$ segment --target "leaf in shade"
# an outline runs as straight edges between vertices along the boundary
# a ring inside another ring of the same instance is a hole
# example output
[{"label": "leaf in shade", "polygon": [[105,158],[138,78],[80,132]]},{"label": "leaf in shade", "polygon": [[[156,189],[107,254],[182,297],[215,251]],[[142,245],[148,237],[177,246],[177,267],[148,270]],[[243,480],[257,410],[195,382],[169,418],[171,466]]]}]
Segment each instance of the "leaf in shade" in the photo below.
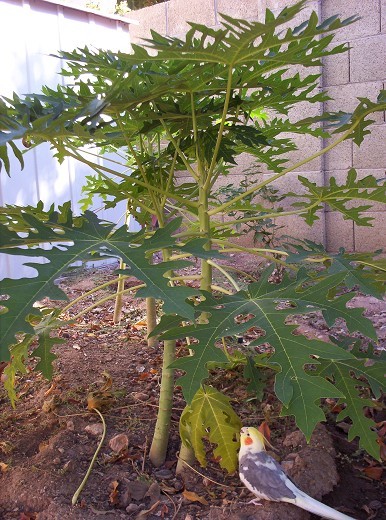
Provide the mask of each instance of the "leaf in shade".
[{"label": "leaf in shade", "polygon": [[240,420],[233,410],[229,402],[228,398],[214,388],[207,386],[202,386],[197,392],[192,400],[191,404],[186,406],[182,414],[180,422],[180,433],[182,441],[187,445],[193,448],[197,459],[202,466],[206,466],[206,454],[203,439],[208,438],[209,442],[216,445],[214,452],[214,456],[219,458],[219,464],[229,472],[235,471],[237,467],[237,453],[239,446],[239,434],[241,426]]}]

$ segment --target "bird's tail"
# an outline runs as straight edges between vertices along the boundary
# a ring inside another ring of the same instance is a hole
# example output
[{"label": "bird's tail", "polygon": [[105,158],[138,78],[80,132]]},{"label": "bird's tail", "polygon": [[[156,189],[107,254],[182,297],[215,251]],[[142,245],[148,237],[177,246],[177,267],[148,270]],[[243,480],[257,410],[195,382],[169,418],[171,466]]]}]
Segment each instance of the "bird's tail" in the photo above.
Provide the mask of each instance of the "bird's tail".
[{"label": "bird's tail", "polygon": [[314,499],[306,494],[302,492],[299,493],[299,489],[297,494],[296,492],[296,498],[288,501],[293,503],[297,506],[312,513],[320,516],[323,518],[333,520],[356,520]]}]

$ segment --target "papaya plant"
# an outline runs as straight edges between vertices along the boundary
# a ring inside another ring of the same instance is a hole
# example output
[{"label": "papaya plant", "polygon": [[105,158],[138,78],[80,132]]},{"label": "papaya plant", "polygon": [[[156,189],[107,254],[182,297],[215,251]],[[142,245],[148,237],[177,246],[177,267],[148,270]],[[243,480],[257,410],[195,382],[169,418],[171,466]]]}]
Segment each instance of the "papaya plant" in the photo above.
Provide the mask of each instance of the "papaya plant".
[{"label": "papaya plant", "polygon": [[[342,341],[329,343],[293,334],[295,327],[285,321],[292,315],[320,311],[330,327],[341,317],[349,329],[376,341],[374,328],[361,310],[346,307],[357,289],[381,299],[385,280],[386,263],[370,255],[332,254],[310,242],[275,248],[267,241],[247,247],[235,242],[241,224],[256,225],[294,215],[312,225],[319,217],[319,211],[326,205],[362,226],[372,225],[365,212],[374,202],[385,203],[385,183],[370,175],[361,180],[351,168],[343,185],[331,178],[329,185],[320,187],[299,175],[303,193],[291,192],[268,200],[255,197],[264,189],[350,138],[359,146],[370,131],[371,114],[386,109],[386,96],[383,90],[375,102],[361,97],[353,114],[329,113],[293,121],[288,114],[295,105],[320,103],[328,98],[319,86],[319,74],[306,74],[307,68],[321,66],[323,57],[347,51],[346,44],[333,45],[334,33],[356,19],[341,20],[335,16],[319,23],[316,13],[299,26],[290,27],[305,4],[303,0],[275,15],[267,9],[264,23],[223,17],[219,30],[192,23],[184,40],[154,33],[144,46],[133,45],[132,54],[84,49],[59,53],[68,65],[61,73],[69,77],[70,84],[52,89],[44,86],[41,93],[0,100],[0,166],[10,175],[10,153],[23,164],[18,138],[31,149],[47,141],[59,161],[69,156],[90,167],[91,174],[85,187],[86,201],[96,194],[104,197],[106,208],[122,200],[145,227],[134,234],[101,220],[90,210],[74,217],[68,204],[45,211],[43,206],[0,208],[1,253],[45,258],[47,263],[33,264],[38,274],[34,279],[2,281],[1,357],[9,360],[6,385],[12,397],[16,371],[22,371],[33,338],[38,337],[39,345],[33,353],[41,359],[38,368],[51,375],[52,345],[58,342],[54,330],[62,325],[60,309],[33,306],[45,296],[57,301],[66,297],[53,281],[77,259],[87,260],[92,253],[121,260],[120,275],[137,277],[136,297],[162,301],[162,315],[151,335],[165,341],[159,412],[150,457],[155,465],[162,464],[166,455],[175,369],[185,372],[179,380],[187,405],[181,417],[182,460],[195,457],[205,465],[203,437],[216,444],[221,466],[232,472],[235,468],[240,420],[232,409],[228,398],[210,386],[209,367],[225,367],[229,362],[244,365],[247,380],[259,380],[262,367],[275,373],[275,392],[282,405],[282,415],[292,415],[308,440],[317,423],[325,419],[320,400],[331,396],[347,404],[343,412],[353,421],[348,437],[358,436],[362,447],[378,458],[375,425],[362,411],[374,401],[361,398],[363,386],[373,398],[379,397],[383,379],[383,360]],[[235,168],[240,154],[249,156],[257,177],[244,189],[222,200],[215,196],[218,182]],[[252,284],[241,288],[233,267],[225,264],[228,253],[246,252],[273,263]],[[294,135],[330,138],[330,145],[292,165],[288,161],[290,152],[296,149]],[[226,337],[241,336],[252,325],[263,332],[247,349],[236,354],[227,348]],[[189,338],[189,355],[175,360],[175,339]],[[200,276],[179,273],[192,258],[200,258]],[[100,165],[98,154],[105,149],[116,151],[118,158]],[[272,270],[275,265],[285,266],[285,275],[279,284],[272,283]],[[222,287],[214,283],[214,271],[224,276],[229,285]],[[254,349],[264,343],[270,344],[269,354],[261,357]],[[292,201],[292,209],[284,210],[279,204],[284,197]],[[162,252],[162,262],[151,262],[155,252]],[[363,206],[349,204],[354,199],[365,201]],[[188,282],[198,278],[199,289]]]}]

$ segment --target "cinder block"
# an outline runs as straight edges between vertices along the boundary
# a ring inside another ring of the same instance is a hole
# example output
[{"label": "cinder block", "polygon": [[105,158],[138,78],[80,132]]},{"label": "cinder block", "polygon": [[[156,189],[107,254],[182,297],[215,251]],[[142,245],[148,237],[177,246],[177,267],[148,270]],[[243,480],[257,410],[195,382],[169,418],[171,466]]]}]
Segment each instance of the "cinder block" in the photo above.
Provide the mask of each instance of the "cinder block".
[{"label": "cinder block", "polygon": [[381,125],[372,125],[369,127],[372,133],[369,135],[365,136],[364,140],[360,146],[353,144],[353,165],[355,168],[370,169],[386,168],[386,124]]},{"label": "cinder block", "polygon": [[[323,243],[324,237],[324,227],[323,214],[320,212],[320,219],[312,227],[308,226],[302,218],[295,216],[276,218],[275,221],[276,225],[281,228],[275,231],[275,247],[280,250],[280,243],[285,241],[286,242],[291,238],[304,240],[305,239],[311,240],[317,243]],[[253,244],[253,232],[251,232],[238,238],[233,238],[229,240],[245,247],[259,247],[259,243]]]},{"label": "cinder block", "polygon": [[[273,188],[279,190],[278,195],[292,192],[300,194],[304,194],[308,191],[304,185],[298,179],[299,174],[294,172],[290,172],[278,179],[267,185]],[[317,187],[323,185],[323,173],[319,171],[312,171],[308,172],[303,172],[300,174],[311,182],[316,183]],[[304,200],[294,197],[288,197],[276,204],[287,210],[292,210],[297,209],[292,206],[293,202]],[[268,179],[274,175],[264,174],[264,180]]]},{"label": "cinder block", "polygon": [[382,33],[386,33],[386,0],[381,0],[381,31]]},{"label": "cinder block", "polygon": [[[241,182],[245,180],[246,176],[241,174],[229,174],[229,175],[218,178],[212,190],[212,194],[216,192],[222,187],[230,185],[237,189],[240,186]],[[250,183],[246,189],[252,188],[253,186],[258,184],[263,179],[263,175],[257,175],[250,179]],[[268,201],[264,200],[258,195],[254,199],[255,204],[262,204],[264,207],[268,208],[272,207]],[[225,202],[225,196],[220,195],[219,199],[221,202]],[[225,214],[223,219],[227,220],[227,215]],[[236,217],[232,216],[234,217],[230,217],[232,220]]]},{"label": "cinder block", "polygon": [[[364,199],[358,199],[347,204],[348,207],[357,207],[363,205],[373,205],[369,211],[376,212],[386,212],[386,198],[384,203],[368,201]],[[385,171],[382,169],[360,169],[356,170],[357,174],[357,179],[362,179],[369,175],[373,175],[377,179],[385,179]],[[338,171],[334,171],[326,172],[326,179],[329,184],[331,178],[334,177],[339,185],[346,183],[348,171],[347,170],[343,171],[342,170]],[[328,207],[326,211],[331,211]]]},{"label": "cinder block", "polygon": [[[383,116],[385,123],[386,121],[386,110],[384,110],[383,112]],[[386,90],[386,83],[383,83],[383,89]]]},{"label": "cinder block", "polygon": [[[283,24],[282,28],[283,27],[295,27],[310,17],[312,11],[318,12],[318,0],[309,0],[307,3],[299,13],[292,21],[287,24]],[[265,9],[269,9],[276,15],[281,12],[284,8],[297,3],[297,0],[265,0]]]},{"label": "cinder block", "polygon": [[337,37],[340,41],[348,39],[351,40],[358,37],[371,35],[379,33],[380,23],[380,6],[378,1],[374,0],[322,0],[321,5],[323,20],[338,14],[340,19],[346,19],[354,15],[358,15],[360,20],[341,29],[337,33]]},{"label": "cinder block", "polygon": [[[270,9],[272,12],[277,13],[281,11],[286,7],[296,4],[298,0],[263,0],[264,5],[266,9]],[[317,10],[318,0],[310,0],[302,10],[301,13],[308,13],[309,10]],[[301,14],[304,20],[308,15]]]},{"label": "cinder block", "polygon": [[[340,85],[344,84],[349,83],[350,79],[350,74],[349,70],[350,68],[349,51],[343,53],[327,56],[323,58],[323,67],[322,71],[323,75],[323,83],[325,86],[334,85]],[[336,45],[331,44],[329,48],[334,48]]]},{"label": "cinder block", "polygon": [[282,10],[286,7],[290,5],[296,4],[296,0],[265,0],[265,7],[270,10],[274,12],[278,12]]},{"label": "cinder block", "polygon": [[[321,115],[321,102],[313,102],[303,101],[294,105],[289,111],[288,116],[291,122],[295,122],[309,117],[315,117]],[[319,87],[312,92],[309,96],[317,95],[320,90]],[[307,69],[306,72],[309,74],[317,73],[317,71],[311,71]]]},{"label": "cinder block", "polygon": [[135,43],[140,44],[142,39],[151,37],[150,30],[153,30],[165,36],[167,30],[166,19],[166,3],[161,4],[157,4],[133,12],[131,18],[139,22],[140,25],[130,24],[129,29],[130,33],[131,43]]},{"label": "cinder block", "polygon": [[326,232],[326,247],[327,251],[334,252],[339,250],[339,248],[344,247],[348,251],[354,251],[354,227],[352,221],[344,219],[342,214],[337,212],[328,212],[325,214]]},{"label": "cinder block", "polygon": [[[332,99],[325,103],[325,109],[328,111],[337,111],[341,110],[345,112],[353,112],[359,103],[358,97],[367,97],[372,101],[376,101],[377,97],[382,89],[382,82],[372,82],[370,83],[359,83],[337,86],[328,88],[328,94]],[[372,114],[371,119],[378,123],[382,123],[384,120],[383,115],[384,117],[383,111]]]},{"label": "cinder block", "polygon": [[[345,140],[337,145],[324,155],[324,170],[345,170],[352,167],[352,152],[353,144],[351,140]],[[340,136],[336,136],[325,140],[325,147],[333,142]]]},{"label": "cinder block", "polygon": [[385,231],[386,227],[386,212],[369,212],[366,214],[374,218],[372,222],[372,227],[359,226],[355,225],[354,229],[355,237],[355,250],[360,252],[367,251],[375,251],[379,249],[386,249],[386,235]]},{"label": "cinder block", "polygon": [[[292,137],[298,149],[290,152],[285,156],[289,161],[285,164],[285,168],[294,167],[300,162],[317,153],[321,150],[321,140],[309,135],[288,134],[284,133],[280,135],[284,138],[287,137]],[[296,167],[294,171],[299,172],[320,171],[322,164],[320,156],[319,156],[301,165]]]},{"label": "cinder block", "polygon": [[363,82],[375,80],[384,80],[386,77],[386,38],[384,34],[374,36],[365,38],[361,38],[352,42],[350,52],[350,66],[351,82]]},{"label": "cinder block", "polygon": [[[321,74],[322,70],[323,69],[319,66],[311,67],[305,67],[299,64],[293,64],[288,67],[288,71],[284,72],[283,76],[283,79],[290,78],[288,77],[293,77],[294,75],[299,74],[302,79],[310,75]],[[319,78],[316,83],[317,83],[317,85],[321,84],[321,80]]]},{"label": "cinder block", "polygon": [[215,19],[214,0],[195,0],[191,2],[182,2],[179,0],[170,0],[167,4],[167,15],[168,35],[184,34],[189,29],[189,25],[185,22],[193,22],[203,24],[207,26],[215,26]]},{"label": "cinder block", "polygon": [[294,215],[283,217],[279,217],[275,219],[275,223],[279,226],[284,226],[277,231],[277,237],[286,235],[290,237],[297,238],[302,240],[307,239],[323,245],[325,233],[325,227],[324,212],[318,212],[319,219],[311,227],[306,223],[304,219],[296,215]]},{"label": "cinder block", "polygon": [[[386,121],[386,110],[384,110],[383,112],[383,116],[385,123]],[[383,89],[386,90],[386,83],[383,83]]]},{"label": "cinder block", "polygon": [[221,21],[221,13],[235,18],[246,19],[250,19],[260,21],[263,19],[263,14],[265,10],[265,1],[257,2],[254,0],[239,0],[236,2],[229,2],[229,0],[217,0],[217,10],[216,8],[217,17],[219,24]]}]

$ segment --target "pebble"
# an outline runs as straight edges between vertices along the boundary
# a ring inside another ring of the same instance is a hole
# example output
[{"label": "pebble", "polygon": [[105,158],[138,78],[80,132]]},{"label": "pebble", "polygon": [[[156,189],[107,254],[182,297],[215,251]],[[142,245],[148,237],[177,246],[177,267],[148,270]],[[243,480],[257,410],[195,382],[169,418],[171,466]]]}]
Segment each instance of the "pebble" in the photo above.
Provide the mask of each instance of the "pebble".
[{"label": "pebble", "polygon": [[292,432],[286,436],[283,442],[284,447],[285,446],[296,447],[304,445],[306,443],[304,435],[302,432],[297,430],[297,431]]},{"label": "pebble", "polygon": [[111,438],[109,442],[109,446],[115,453],[119,453],[124,451],[128,449],[129,440],[127,435],[122,433],[123,434],[118,434]]},{"label": "pebble", "polygon": [[176,480],[173,485],[174,489],[176,489],[176,491],[182,491],[184,488],[184,484],[180,480]]},{"label": "pebble", "polygon": [[154,473],[157,478],[164,480],[170,479],[174,477],[173,472],[167,469],[162,469],[160,470],[159,470]]},{"label": "pebble", "polygon": [[67,430],[72,431],[76,430],[75,429],[74,422],[71,420],[69,420],[66,424],[66,426]]},{"label": "pebble", "polygon": [[98,423],[93,423],[95,424],[91,424],[85,427],[85,431],[91,435],[96,436],[101,436],[103,432],[103,425]]},{"label": "pebble", "polygon": [[132,503],[126,507],[126,512],[130,514],[135,512],[139,509],[139,505]]},{"label": "pebble", "polygon": [[378,510],[382,508],[383,506],[381,502],[377,500],[374,500],[369,503],[369,507],[374,510]]},{"label": "pebble", "polygon": [[143,401],[147,401],[149,398],[150,397],[149,394],[144,393],[140,392],[134,392],[132,395],[135,400]]},{"label": "pebble", "polygon": [[138,501],[142,500],[147,492],[150,486],[150,484],[145,482],[139,481],[129,481],[127,484],[126,488],[128,491],[130,495],[133,500]]},{"label": "pebble", "polygon": [[69,471],[71,471],[72,472],[75,468],[76,465],[74,460],[69,460],[63,465],[62,470],[63,475]]}]

